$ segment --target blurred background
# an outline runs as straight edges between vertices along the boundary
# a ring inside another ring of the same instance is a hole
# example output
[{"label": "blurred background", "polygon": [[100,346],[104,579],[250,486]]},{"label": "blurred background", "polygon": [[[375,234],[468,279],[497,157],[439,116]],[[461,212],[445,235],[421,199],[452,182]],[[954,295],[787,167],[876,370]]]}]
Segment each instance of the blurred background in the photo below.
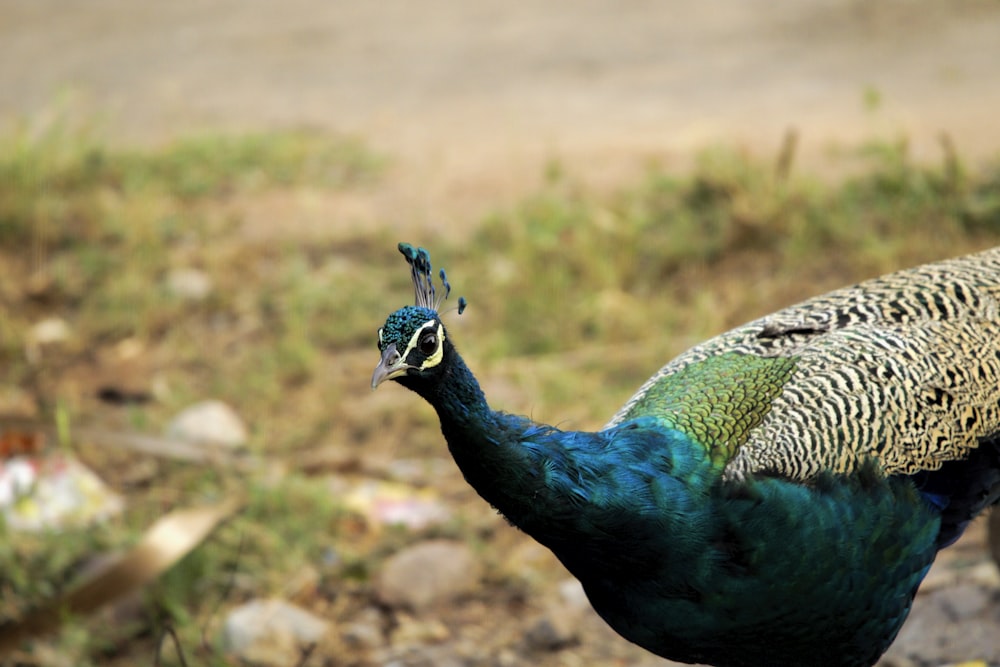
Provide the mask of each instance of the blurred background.
[{"label": "blurred background", "polygon": [[[1000,242],[1000,5],[991,0],[826,0],[717,3],[585,0],[567,8],[551,3],[245,1],[134,3],[121,0],[0,0],[0,648],[12,664],[497,665],[666,665],[614,635],[589,610],[580,590],[548,553],[510,528],[466,486],[449,458],[431,408],[394,385],[369,391],[377,327],[413,294],[396,242],[426,245],[471,307],[448,324],[494,406],[568,428],[597,428],[668,358],[715,333],[810,295],[909,265],[990,247]],[[983,525],[977,525],[937,563],[885,665],[1000,664],[1000,585]]]}]

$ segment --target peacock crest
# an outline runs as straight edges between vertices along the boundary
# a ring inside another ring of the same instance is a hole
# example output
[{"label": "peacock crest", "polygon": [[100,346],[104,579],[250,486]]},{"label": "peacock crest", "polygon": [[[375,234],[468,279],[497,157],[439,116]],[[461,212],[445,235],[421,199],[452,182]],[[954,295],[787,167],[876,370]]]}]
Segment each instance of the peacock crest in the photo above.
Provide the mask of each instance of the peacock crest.
[{"label": "peacock crest", "polygon": [[[403,254],[411,268],[411,275],[415,292],[415,306],[435,311],[439,311],[441,304],[450,296],[451,286],[442,267],[439,271],[439,276],[445,293],[438,298],[433,282],[432,269],[429,252],[423,247],[415,248],[407,243],[398,243],[398,250]],[[463,296],[458,299],[458,313],[462,315],[468,303]]]},{"label": "peacock crest", "polygon": [[[399,243],[398,248],[410,266],[415,296],[415,305],[405,306],[392,313],[378,332],[378,347],[383,357],[373,376],[372,383],[373,390],[381,381],[400,377],[411,372],[425,371],[438,365],[442,359],[445,331],[440,319],[440,307],[450,294],[451,287],[443,268],[438,273],[444,293],[439,296],[434,284],[429,252],[422,247],[416,248],[406,243]],[[465,310],[467,303],[464,297],[459,297],[457,309],[460,315]]]}]

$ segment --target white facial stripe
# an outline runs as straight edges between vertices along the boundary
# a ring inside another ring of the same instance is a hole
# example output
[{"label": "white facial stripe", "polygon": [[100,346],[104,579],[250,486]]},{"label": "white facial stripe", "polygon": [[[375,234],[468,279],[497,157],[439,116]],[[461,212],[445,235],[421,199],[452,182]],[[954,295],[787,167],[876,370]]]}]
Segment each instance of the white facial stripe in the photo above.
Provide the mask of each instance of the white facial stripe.
[{"label": "white facial stripe", "polygon": [[437,347],[434,353],[429,357],[425,361],[422,365],[421,369],[431,368],[439,364],[443,357],[443,351],[444,333],[443,326],[439,322],[437,329]]},{"label": "white facial stripe", "polygon": [[437,326],[437,332],[438,344],[437,348],[433,354],[425,360],[419,369],[424,369],[433,367],[440,363],[443,356],[443,348],[444,334],[443,325],[434,320],[430,320],[419,328],[410,339],[405,350],[401,356],[403,360],[407,359],[410,353],[418,344],[420,338],[427,329]]},{"label": "white facial stripe", "polygon": [[377,332],[378,336],[379,343],[380,347],[383,343],[383,329],[384,328],[380,327]]}]

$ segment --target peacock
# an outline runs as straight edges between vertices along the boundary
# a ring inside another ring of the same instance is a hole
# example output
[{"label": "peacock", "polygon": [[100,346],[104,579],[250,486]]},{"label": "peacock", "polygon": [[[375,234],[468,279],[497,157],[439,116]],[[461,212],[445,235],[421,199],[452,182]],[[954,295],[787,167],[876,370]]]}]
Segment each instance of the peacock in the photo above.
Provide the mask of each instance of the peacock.
[{"label": "peacock", "polygon": [[419,394],[436,410],[449,450],[468,483],[514,525],[551,550],[582,585],[594,609],[620,635],[654,653],[676,661],[730,667],[793,665],[856,667],[873,665],[894,639],[938,550],[954,542],[974,516],[1000,499],[1000,248],[894,273],[820,296],[741,326],[686,351],[656,372],[599,432],[569,431],[492,409],[445,327],[439,309],[452,288],[441,270],[442,295],[436,293],[428,251],[402,243],[398,247],[409,264],[417,301],[392,313],[378,331],[379,362],[372,377],[372,389],[390,379]]}]

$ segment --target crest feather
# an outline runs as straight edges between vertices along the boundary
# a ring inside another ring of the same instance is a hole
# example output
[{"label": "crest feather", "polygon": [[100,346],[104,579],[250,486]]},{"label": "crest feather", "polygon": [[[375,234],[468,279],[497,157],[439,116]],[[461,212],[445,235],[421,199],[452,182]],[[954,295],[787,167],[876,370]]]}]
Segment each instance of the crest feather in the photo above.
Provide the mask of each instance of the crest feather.
[{"label": "crest feather", "polygon": [[[439,277],[444,288],[444,294],[438,299],[433,282],[432,269],[429,252],[423,247],[414,248],[411,244],[400,242],[398,246],[399,251],[403,254],[411,268],[411,275],[415,292],[415,305],[438,312],[439,307],[450,294],[451,288],[443,268],[439,270]],[[465,297],[460,297],[458,303],[458,309],[459,315],[463,312],[467,304]]]}]

